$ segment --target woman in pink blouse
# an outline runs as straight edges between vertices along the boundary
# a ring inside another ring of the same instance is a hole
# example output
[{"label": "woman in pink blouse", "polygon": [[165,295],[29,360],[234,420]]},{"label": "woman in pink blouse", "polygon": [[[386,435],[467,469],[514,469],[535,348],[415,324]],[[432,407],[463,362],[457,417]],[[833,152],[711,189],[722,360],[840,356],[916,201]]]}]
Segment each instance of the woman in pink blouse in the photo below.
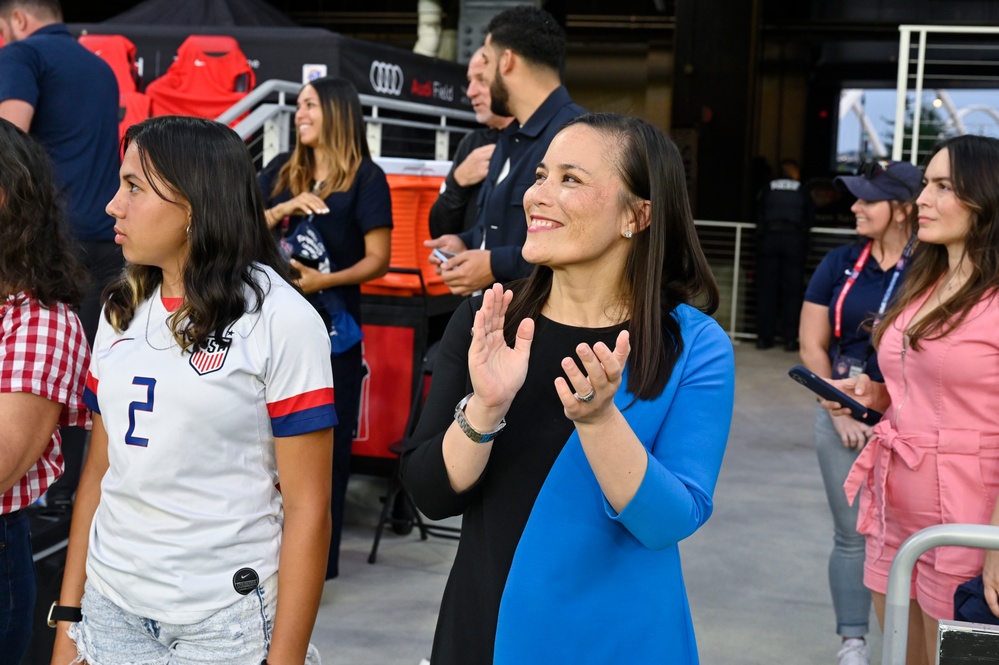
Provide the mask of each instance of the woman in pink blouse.
[{"label": "woman in pink blouse", "polygon": [[[996,498],[999,491],[999,299],[995,296],[999,281],[999,140],[977,136],[961,136],[944,141],[931,158],[924,175],[924,189],[917,199],[919,249],[900,297],[873,333],[885,383],[872,382],[866,375],[834,382],[864,404],[886,413],[844,484],[850,501],[860,492],[858,531],[866,535],[865,585],[872,590],[876,612],[883,625],[888,574],[897,549],[910,535],[925,527],[945,523],[999,524]],[[993,613],[999,615],[999,553],[959,547],[939,547],[924,554],[914,567],[909,624],[908,665],[926,665],[934,661],[938,620],[953,618],[953,594],[959,583],[984,572],[986,598]],[[833,402],[822,402],[835,416],[849,412]]]}]

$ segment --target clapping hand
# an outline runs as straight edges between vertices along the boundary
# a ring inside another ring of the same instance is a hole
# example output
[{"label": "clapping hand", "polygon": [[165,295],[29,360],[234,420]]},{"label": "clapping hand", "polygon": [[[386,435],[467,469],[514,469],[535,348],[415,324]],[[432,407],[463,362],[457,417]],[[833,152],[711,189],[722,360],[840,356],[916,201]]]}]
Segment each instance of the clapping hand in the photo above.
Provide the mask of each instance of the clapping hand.
[{"label": "clapping hand", "polygon": [[569,383],[562,376],[555,379],[555,387],[564,407],[566,417],[577,423],[598,423],[614,411],[613,399],[621,383],[630,350],[630,335],[628,331],[623,331],[618,335],[613,352],[604,342],[597,342],[592,348],[586,344],[579,344],[575,350],[586,372],[581,371],[574,360],[568,356],[562,360],[562,367],[569,379]]},{"label": "clapping hand", "polygon": [[472,330],[472,342],[468,354],[469,371],[475,397],[481,406],[504,415],[526,379],[530,350],[534,334],[534,321],[526,317],[518,326],[515,344],[512,348],[506,343],[503,331],[506,313],[513,296],[513,291],[504,291],[502,285],[497,283],[484,292],[482,306],[475,315]]}]

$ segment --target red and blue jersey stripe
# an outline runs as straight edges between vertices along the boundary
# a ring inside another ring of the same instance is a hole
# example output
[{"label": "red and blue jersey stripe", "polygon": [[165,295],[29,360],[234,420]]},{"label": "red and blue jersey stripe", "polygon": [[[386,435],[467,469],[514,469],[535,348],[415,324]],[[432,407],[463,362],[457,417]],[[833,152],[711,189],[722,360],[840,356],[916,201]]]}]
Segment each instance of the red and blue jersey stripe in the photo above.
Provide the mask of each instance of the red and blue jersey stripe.
[{"label": "red and blue jersey stripe", "polygon": [[334,406],[334,388],[322,388],[266,404],[271,421],[274,437],[288,437],[332,427],[338,423]]},{"label": "red and blue jersey stripe", "polygon": [[97,414],[101,413],[97,397],[99,380],[88,371],[86,379],[83,400],[86,406],[93,412]]}]

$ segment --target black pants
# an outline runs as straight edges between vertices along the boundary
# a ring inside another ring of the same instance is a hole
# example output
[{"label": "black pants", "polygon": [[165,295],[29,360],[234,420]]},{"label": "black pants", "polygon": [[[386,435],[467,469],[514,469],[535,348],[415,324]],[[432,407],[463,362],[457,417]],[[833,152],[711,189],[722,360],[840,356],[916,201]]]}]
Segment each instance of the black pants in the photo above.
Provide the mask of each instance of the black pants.
[{"label": "black pants", "polygon": [[29,522],[24,510],[9,514],[0,515],[0,665],[18,665],[28,646],[32,631],[32,622],[36,598],[36,583],[31,551]]},{"label": "black pants", "polygon": [[[797,339],[800,313],[804,291],[804,271],[807,245],[805,238],[800,232],[773,232],[759,237],[757,241],[756,285],[757,289],[757,331],[760,341],[772,342],[776,333],[788,343]],[[780,315],[778,328],[778,310]]]},{"label": "black pants", "polygon": [[121,273],[124,263],[121,247],[111,241],[78,241],[77,246],[77,258],[82,261],[88,273],[90,280],[86,294],[80,306],[78,314],[84,329],[88,342],[92,347],[98,326],[101,307],[101,296],[107,285]]},{"label": "black pants", "polygon": [[350,470],[352,443],[357,427],[362,382],[364,375],[362,363],[362,345],[358,344],[341,355],[331,357],[335,389],[335,406],[338,422],[334,429],[334,442],[331,507],[332,515],[332,529],[326,579],[331,579],[338,576],[338,562],[343,522],[344,505]]}]

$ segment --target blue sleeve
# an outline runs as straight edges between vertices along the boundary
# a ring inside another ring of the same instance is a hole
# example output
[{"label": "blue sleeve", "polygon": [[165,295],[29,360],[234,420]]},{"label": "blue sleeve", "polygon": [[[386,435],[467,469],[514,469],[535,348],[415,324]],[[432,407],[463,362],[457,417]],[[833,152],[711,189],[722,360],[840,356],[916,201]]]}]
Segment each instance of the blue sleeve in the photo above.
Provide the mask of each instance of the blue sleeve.
[{"label": "blue sleeve", "polygon": [[477,223],[476,226],[469,230],[456,234],[462,241],[467,249],[478,249],[482,240],[482,233],[480,224]]},{"label": "blue sleeve", "polygon": [[845,266],[849,269],[847,255],[852,246],[848,245],[834,249],[826,254],[813,274],[810,280],[804,296],[805,301],[827,307],[831,306],[837,281]]},{"label": "blue sleeve", "polygon": [[102,308],[89,362],[83,399],[86,406],[94,413],[102,415],[98,397],[99,393],[99,383],[101,375],[100,360],[106,356],[109,348],[105,348],[105,340],[108,336],[114,334],[110,324],[105,317],[104,307]]},{"label": "blue sleeve", "polygon": [[392,228],[393,224],[390,189],[384,171],[372,161],[364,161],[357,174],[358,182],[356,220],[364,234],[374,229],[383,227]]},{"label": "blue sleeve", "polygon": [[605,508],[609,516],[620,523],[644,545],[653,550],[662,550],[689,536],[707,521],[713,510],[712,499],[729,433],[734,402],[734,355],[731,342],[718,325],[703,325],[692,339],[685,340],[685,361],[674,370],[682,372],[664,421],[649,453],[645,476],[636,494],[618,515],[604,499]]},{"label": "blue sleeve", "polygon": [[38,80],[41,74],[40,68],[41,64],[36,52],[26,45],[14,43],[7,45],[0,50],[0,101],[14,99],[26,102],[33,107],[37,106],[39,95]]},{"label": "blue sleeve", "polygon": [[509,246],[495,247],[490,250],[490,258],[491,270],[497,281],[506,282],[530,276],[534,266],[522,258],[522,246],[518,245]]}]

